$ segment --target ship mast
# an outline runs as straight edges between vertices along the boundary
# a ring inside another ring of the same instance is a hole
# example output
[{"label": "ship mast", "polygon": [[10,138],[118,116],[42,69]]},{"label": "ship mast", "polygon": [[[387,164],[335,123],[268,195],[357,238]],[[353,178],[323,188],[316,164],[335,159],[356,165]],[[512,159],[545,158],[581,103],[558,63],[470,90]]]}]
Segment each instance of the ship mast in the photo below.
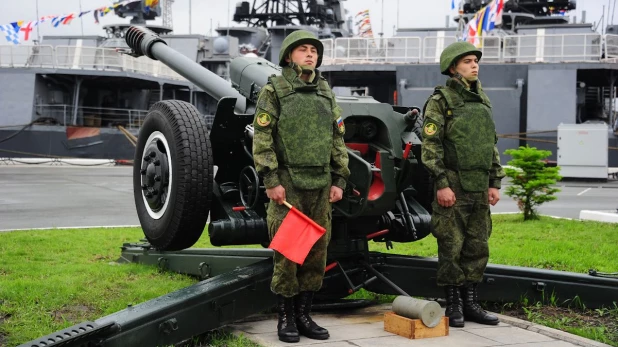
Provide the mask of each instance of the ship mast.
[{"label": "ship mast", "polygon": [[458,14],[459,14],[457,22],[458,22],[458,28],[457,26],[456,36],[459,38],[463,38],[464,34],[464,30],[466,30],[466,25],[467,23],[464,18],[463,4],[463,0],[459,2],[458,10]]},{"label": "ship mast", "polygon": [[250,27],[261,27],[268,28],[276,26],[292,25],[297,26],[313,26],[323,29],[328,28],[334,31],[332,32],[344,30],[345,14],[341,1],[329,0],[254,0],[250,6],[249,1],[243,1],[237,4],[235,12],[233,16],[233,21],[240,23],[245,23]]}]

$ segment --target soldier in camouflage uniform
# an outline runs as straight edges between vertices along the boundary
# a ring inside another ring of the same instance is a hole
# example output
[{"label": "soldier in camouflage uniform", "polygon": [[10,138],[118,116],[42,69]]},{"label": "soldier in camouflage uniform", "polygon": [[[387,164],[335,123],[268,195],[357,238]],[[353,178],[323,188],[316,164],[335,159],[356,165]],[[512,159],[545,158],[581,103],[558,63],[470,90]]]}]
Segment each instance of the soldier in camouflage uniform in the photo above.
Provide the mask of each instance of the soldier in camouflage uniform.
[{"label": "soldier in camouflage uniform", "polygon": [[491,104],[478,79],[479,61],[482,54],[475,46],[467,42],[456,42],[444,49],[440,59],[441,74],[449,76],[445,87],[439,86],[425,104],[423,132],[422,161],[435,179],[435,196],[432,215],[433,233],[438,243],[438,256],[437,285],[444,287],[447,303],[446,312],[451,327],[464,327],[464,319],[484,324],[494,325],[499,323],[498,318],[484,311],[477,302],[477,284],[482,281],[489,255],[488,240],[492,231],[490,204],[495,205],[500,198],[501,179],[506,176],[500,164],[495,126],[492,116]]},{"label": "soldier in camouflage uniform", "polygon": [[344,128],[340,107],[336,103],[334,93],[317,69],[322,62],[323,44],[309,31],[297,30],[284,39],[279,57],[279,64],[283,67],[281,76],[272,76],[266,86],[260,91],[254,121],[253,155],[256,169],[262,177],[270,201],[267,211],[267,223],[271,241],[289,210],[283,203],[284,199],[326,229],[326,233],[315,243],[301,267],[276,251],[274,255],[274,268],[271,289],[278,296],[278,333],[280,341],[299,342],[299,333],[310,338],[323,340],[329,337],[328,331],[314,323],[309,314],[314,293],[321,288],[326,262],[326,252],[331,233],[332,203],[341,199],[349,175],[347,151],[343,140]]}]

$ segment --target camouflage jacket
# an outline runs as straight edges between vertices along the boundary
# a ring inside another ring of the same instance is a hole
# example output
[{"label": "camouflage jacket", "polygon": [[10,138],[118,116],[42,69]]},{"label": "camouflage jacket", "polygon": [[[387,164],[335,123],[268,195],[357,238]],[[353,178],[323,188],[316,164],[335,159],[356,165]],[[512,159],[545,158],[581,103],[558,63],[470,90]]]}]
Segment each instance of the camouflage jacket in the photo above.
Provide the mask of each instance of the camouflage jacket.
[{"label": "camouflage jacket", "polygon": [[[457,164],[453,165],[454,160],[449,158],[465,159],[484,153],[483,158],[462,161],[475,164],[474,170],[464,170],[460,172],[473,173],[468,171],[476,171],[476,175],[463,176],[459,174],[463,186],[466,180],[478,180],[467,185],[481,187],[485,184],[489,187],[501,189],[501,181],[505,174],[500,163],[499,153],[496,145],[497,137],[493,121],[481,123],[474,129],[453,129],[461,124],[453,121],[452,105],[448,105],[446,98],[436,88],[436,92],[431,96],[425,105],[424,114],[422,157],[422,162],[432,175],[437,189],[441,189],[450,186],[445,173],[447,169],[458,170]],[[476,81],[476,91],[471,91],[469,87],[458,79],[452,78],[447,81],[446,92],[455,93],[464,100],[466,112],[477,113],[489,112],[491,117],[491,107],[488,99],[481,86],[480,81]],[[459,153],[453,153],[456,146],[451,145],[455,136],[464,133],[469,134],[468,141],[472,140],[478,142],[469,146],[459,146]],[[478,143],[480,141],[491,141],[488,143]],[[486,127],[488,129],[480,129],[477,127]],[[486,179],[485,183],[477,181]],[[471,99],[479,102],[470,102]]]},{"label": "camouflage jacket", "polygon": [[[263,87],[259,95],[254,120],[253,156],[256,169],[263,179],[266,188],[272,188],[280,185],[278,171],[283,168],[290,171],[289,162],[302,163],[307,157],[310,163],[313,156],[319,157],[326,150],[326,168],[330,173],[332,185],[345,189],[346,181],[350,174],[348,167],[348,156],[343,137],[345,129],[341,115],[342,110],[336,103],[334,94],[326,82],[317,72],[311,84],[303,81],[299,78],[300,72],[289,67],[284,67],[282,73],[283,78],[297,86],[310,88],[315,87],[320,83],[327,87],[330,100],[327,104],[330,109],[324,109],[323,112],[333,118],[327,124],[328,129],[327,134],[328,138],[322,140],[314,136],[319,129],[312,129],[317,126],[313,120],[311,112],[298,112],[294,115],[284,115],[298,119],[296,125],[288,125],[284,130],[278,120],[283,117],[281,104],[274,85],[270,83]],[[296,137],[313,136],[313,141],[319,142],[309,148],[300,148],[296,146],[284,145],[296,141],[289,138],[285,142],[281,137],[281,132],[288,133],[299,131]],[[315,93],[299,93],[311,98],[318,97]],[[321,88],[318,94],[325,89]],[[310,105],[314,106],[313,100]],[[314,147],[318,149],[311,151]],[[319,113],[320,108],[316,107]]]}]

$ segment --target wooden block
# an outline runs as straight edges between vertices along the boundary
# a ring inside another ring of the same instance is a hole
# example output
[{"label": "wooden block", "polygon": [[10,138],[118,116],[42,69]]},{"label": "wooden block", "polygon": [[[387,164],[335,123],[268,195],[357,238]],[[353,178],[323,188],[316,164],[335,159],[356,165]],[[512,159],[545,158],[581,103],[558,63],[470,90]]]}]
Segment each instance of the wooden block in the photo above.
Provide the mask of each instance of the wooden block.
[{"label": "wooden block", "polygon": [[384,314],[384,330],[410,339],[418,339],[444,336],[448,336],[449,330],[448,317],[444,316],[436,327],[430,328],[423,324],[423,322],[419,319],[412,319],[398,315],[393,312],[388,312]]}]

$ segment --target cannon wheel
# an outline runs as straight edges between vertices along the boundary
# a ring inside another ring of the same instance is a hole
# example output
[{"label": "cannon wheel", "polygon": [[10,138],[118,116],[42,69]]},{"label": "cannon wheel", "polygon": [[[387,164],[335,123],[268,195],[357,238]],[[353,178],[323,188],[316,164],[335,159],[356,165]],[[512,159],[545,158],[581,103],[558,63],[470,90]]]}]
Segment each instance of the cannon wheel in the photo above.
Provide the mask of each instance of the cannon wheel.
[{"label": "cannon wheel", "polygon": [[138,217],[147,240],[157,249],[169,251],[181,250],[192,246],[200,237],[205,227],[211,203],[213,170],[211,146],[206,131],[206,125],[195,107],[187,102],[175,100],[168,100],[155,103],[148,113],[138,138],[133,170],[133,180],[134,196]]}]

